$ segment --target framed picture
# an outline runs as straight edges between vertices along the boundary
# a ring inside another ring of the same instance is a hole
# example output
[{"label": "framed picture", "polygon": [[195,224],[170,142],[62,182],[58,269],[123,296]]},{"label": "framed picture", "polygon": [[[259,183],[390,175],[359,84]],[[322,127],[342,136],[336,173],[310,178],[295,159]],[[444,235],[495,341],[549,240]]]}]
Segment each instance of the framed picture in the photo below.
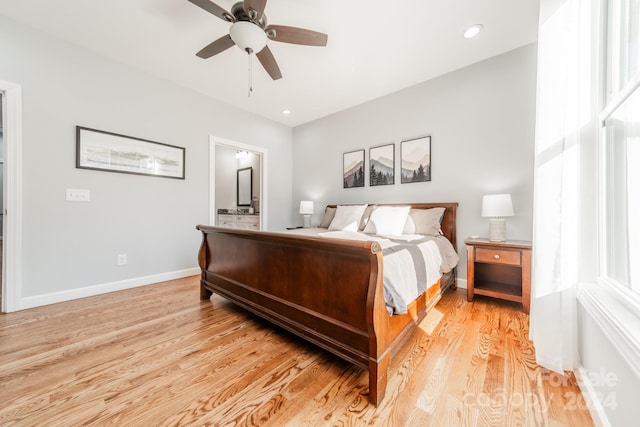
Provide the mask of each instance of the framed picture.
[{"label": "framed picture", "polygon": [[389,144],[382,146],[374,147],[370,148],[370,158],[369,162],[370,174],[370,186],[386,185],[390,185],[394,184],[395,144]]},{"label": "framed picture", "polygon": [[365,149],[344,153],[343,158],[343,182],[344,188],[364,187],[365,178],[364,177],[364,171]]},{"label": "framed picture", "polygon": [[431,181],[431,137],[428,136],[401,142],[401,183],[407,183]]},{"label": "framed picture", "polygon": [[118,134],[77,126],[76,131],[76,168],[144,175],[181,179],[185,179],[185,148]]}]

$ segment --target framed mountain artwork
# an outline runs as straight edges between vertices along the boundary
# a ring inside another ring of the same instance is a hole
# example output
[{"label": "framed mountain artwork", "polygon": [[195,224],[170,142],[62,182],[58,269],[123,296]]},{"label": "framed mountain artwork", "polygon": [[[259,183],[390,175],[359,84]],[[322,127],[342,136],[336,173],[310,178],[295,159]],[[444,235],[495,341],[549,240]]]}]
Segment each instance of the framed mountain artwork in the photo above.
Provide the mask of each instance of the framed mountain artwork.
[{"label": "framed mountain artwork", "polygon": [[431,181],[431,136],[427,136],[401,142],[401,183],[410,183]]},{"label": "framed mountain artwork", "polygon": [[370,157],[369,162],[370,176],[370,186],[389,185],[393,185],[395,181],[395,143],[382,146],[374,147],[370,148]]},{"label": "framed mountain artwork", "polygon": [[343,188],[364,187],[365,182],[364,173],[365,169],[364,165],[365,155],[365,150],[356,150],[358,151],[346,152],[343,156]]}]

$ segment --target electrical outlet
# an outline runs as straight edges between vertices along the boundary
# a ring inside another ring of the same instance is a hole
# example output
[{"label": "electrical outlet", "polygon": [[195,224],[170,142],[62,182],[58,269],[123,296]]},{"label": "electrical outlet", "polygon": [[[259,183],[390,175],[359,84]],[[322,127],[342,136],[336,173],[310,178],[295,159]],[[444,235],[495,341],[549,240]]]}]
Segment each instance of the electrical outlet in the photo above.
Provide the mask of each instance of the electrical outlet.
[{"label": "electrical outlet", "polygon": [[123,265],[127,265],[128,260],[127,259],[127,254],[118,254],[117,259],[117,265],[121,266]]},{"label": "electrical outlet", "polygon": [[66,201],[89,202],[90,200],[90,190],[86,189],[74,189],[66,188]]}]

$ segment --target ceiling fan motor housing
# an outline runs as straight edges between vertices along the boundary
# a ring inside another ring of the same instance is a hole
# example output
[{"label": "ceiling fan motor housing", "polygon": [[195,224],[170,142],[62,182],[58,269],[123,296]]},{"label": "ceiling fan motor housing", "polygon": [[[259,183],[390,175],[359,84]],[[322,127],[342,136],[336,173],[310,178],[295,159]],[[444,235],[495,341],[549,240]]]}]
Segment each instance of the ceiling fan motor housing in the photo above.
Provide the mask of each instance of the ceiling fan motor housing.
[{"label": "ceiling fan motor housing", "polygon": [[253,23],[263,29],[267,26],[267,18],[265,13],[259,19],[255,19],[255,16],[250,16],[250,12],[245,11],[244,4],[242,1],[238,2],[232,7],[231,12],[234,16],[237,22],[244,21]]}]

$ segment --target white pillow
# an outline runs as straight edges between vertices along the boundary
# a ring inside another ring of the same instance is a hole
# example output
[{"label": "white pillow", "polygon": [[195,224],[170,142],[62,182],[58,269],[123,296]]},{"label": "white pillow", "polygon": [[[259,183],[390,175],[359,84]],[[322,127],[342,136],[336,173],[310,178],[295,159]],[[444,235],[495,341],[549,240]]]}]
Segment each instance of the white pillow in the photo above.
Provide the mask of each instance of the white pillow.
[{"label": "white pillow", "polygon": [[338,205],[333,219],[328,229],[330,231],[353,231],[357,232],[363,214],[367,206],[368,205],[351,205],[347,206],[343,205]]},{"label": "white pillow", "polygon": [[410,210],[410,206],[394,207],[384,206],[380,206],[374,209],[365,228],[364,232],[368,234],[386,235],[397,236],[402,235],[403,230]]},{"label": "white pillow", "polygon": [[411,209],[405,223],[403,234],[416,234],[436,236],[441,235],[440,226],[440,222],[444,214],[445,208],[437,207],[439,208],[419,209]]}]

